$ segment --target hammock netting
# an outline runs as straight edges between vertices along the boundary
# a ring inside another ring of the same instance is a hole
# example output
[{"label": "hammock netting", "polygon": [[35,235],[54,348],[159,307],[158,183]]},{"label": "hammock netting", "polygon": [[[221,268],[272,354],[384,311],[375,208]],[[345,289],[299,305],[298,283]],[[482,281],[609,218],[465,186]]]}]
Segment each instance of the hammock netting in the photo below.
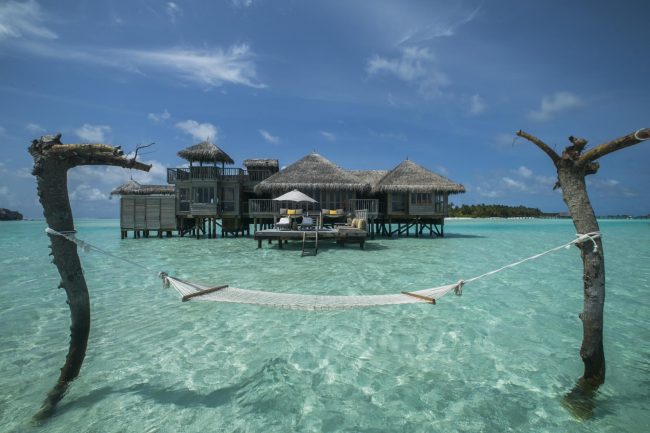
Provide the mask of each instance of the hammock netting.
[{"label": "hammock netting", "polygon": [[[231,287],[224,287],[212,292],[190,298],[194,301],[211,301],[246,304],[289,309],[315,310],[338,309],[421,303],[429,303],[440,298],[449,292],[455,290],[459,293],[462,282],[453,284],[406,293],[375,295],[314,295],[272,292]],[[177,279],[169,276],[163,276],[165,285],[172,287],[184,297],[190,296],[209,289],[211,287]]]}]

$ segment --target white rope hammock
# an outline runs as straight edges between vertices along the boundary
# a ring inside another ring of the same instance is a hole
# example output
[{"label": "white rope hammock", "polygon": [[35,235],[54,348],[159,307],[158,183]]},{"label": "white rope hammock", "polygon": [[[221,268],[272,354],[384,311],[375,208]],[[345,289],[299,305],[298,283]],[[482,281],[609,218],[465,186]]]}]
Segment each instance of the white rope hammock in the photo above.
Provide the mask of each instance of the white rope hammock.
[{"label": "white rope hammock", "polygon": [[[595,240],[601,237],[600,231],[584,234],[577,234],[577,238],[567,243],[466,280],[461,280],[455,283],[411,292],[404,291],[399,293],[380,295],[312,295],[274,292],[230,287],[226,285],[214,286],[204,285],[182,280],[171,276],[164,272],[158,272],[158,276],[163,280],[164,287],[172,287],[181,295],[183,301],[195,300],[258,305],[268,307],[309,310],[338,309],[421,303],[435,304],[437,300],[453,290],[456,295],[462,295],[462,287],[466,284],[540,257],[555,251],[588,241],[592,241],[594,251],[599,250]],[[149,267],[115,255],[94,246],[77,238],[74,231],[68,232],[59,232],[47,227],[46,234],[61,236],[74,243],[85,252],[95,251],[144,269],[152,271]]]},{"label": "white rope hammock", "polygon": [[184,300],[213,301],[256,305],[270,307],[290,309],[313,310],[340,309],[418,303],[431,303],[458,287],[461,283],[452,284],[413,292],[381,295],[311,295],[288,293],[281,293],[220,286],[214,288],[180,280],[169,276],[163,276],[165,284],[174,288],[182,295]]}]

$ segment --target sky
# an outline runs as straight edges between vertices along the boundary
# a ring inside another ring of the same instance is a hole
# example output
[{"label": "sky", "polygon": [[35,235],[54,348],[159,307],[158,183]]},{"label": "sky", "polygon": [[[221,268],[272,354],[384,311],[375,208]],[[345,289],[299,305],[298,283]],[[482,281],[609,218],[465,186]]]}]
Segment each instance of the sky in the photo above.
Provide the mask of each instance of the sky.
[{"label": "sky", "polygon": [[[33,138],[60,131],[64,143],[102,142],[131,151],[139,144],[156,143],[141,158],[154,165],[150,173],[103,167],[78,167],[69,172],[69,189],[75,217],[118,218],[118,200],[108,198],[111,190],[130,178],[146,183],[166,183],[166,168],[184,165],[175,152],[209,137],[240,165],[246,158],[277,158],[284,167],[314,150],[345,169],[390,169],[407,158],[466,186],[467,193],[450,198],[456,204],[494,203],[535,207],[547,212],[566,212],[560,192],[552,190],[557,175],[548,156],[514,133],[521,129],[539,137],[560,152],[571,135],[586,138],[591,147],[649,126],[650,58],[647,54],[649,1],[553,0],[536,1],[240,0],[203,1],[103,0],[90,1],[0,0],[0,206],[20,211],[28,218],[42,218],[27,148]],[[650,141],[602,157],[600,172],[588,178],[588,188],[596,214],[650,214]]]}]

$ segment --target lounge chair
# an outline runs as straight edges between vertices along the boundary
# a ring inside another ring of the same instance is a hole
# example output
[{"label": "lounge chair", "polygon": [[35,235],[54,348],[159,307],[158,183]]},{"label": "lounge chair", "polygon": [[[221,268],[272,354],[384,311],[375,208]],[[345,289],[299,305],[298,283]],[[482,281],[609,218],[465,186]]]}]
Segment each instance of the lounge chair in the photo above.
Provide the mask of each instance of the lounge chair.
[{"label": "lounge chair", "polygon": [[313,230],[314,228],[314,223],[313,218],[312,218],[308,216],[304,216],[301,223],[299,224],[299,228],[302,230]]},{"label": "lounge chair", "polygon": [[289,230],[291,227],[291,222],[290,218],[286,217],[281,217],[277,223],[275,223],[275,228],[281,230]]}]

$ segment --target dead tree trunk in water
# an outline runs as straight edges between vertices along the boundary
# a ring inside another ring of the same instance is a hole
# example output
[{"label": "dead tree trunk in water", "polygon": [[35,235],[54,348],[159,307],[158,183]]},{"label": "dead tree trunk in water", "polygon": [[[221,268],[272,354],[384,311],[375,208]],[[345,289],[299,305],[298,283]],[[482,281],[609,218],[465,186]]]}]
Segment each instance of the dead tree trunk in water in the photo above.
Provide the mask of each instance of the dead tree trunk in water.
[{"label": "dead tree trunk in water", "polygon": [[[588,418],[593,407],[592,398],[595,392],[605,380],[606,367],[603,344],[603,315],[605,296],[605,275],[604,254],[601,239],[596,238],[597,249],[591,241],[577,244],[580,249],[584,268],[583,279],[584,302],[583,309],[579,316],[583,323],[583,339],[580,352],[584,365],[584,373],[574,388],[565,398],[564,403],[577,417]],[[581,138],[569,137],[571,145],[565,148],[560,157],[552,148],[538,138],[520,130],[516,134],[532,142],[549,156],[557,170],[558,180],[555,188],[560,187],[577,232],[583,234],[599,231],[598,223],[587,193],[585,177],[598,171],[599,165],[595,160],[617,150],[637,144],[650,137],[650,129],[643,129],[598,146],[583,153],[587,141]]]},{"label": "dead tree trunk in water", "polygon": [[[74,232],[74,223],[67,190],[67,173],[70,168],[83,165],[111,165],[148,171],[152,167],[124,157],[120,148],[101,144],[65,145],[60,143],[60,134],[56,136],[44,136],[34,142],[28,149],[34,160],[33,174],[37,179],[37,189],[48,227],[59,232]],[[60,288],[65,289],[71,313],[70,344],[66,360],[56,384],[48,394],[35,418],[37,420],[46,418],[52,414],[57,404],[63,397],[71,381],[78,376],[85,356],[90,326],[90,308],[88,290],[75,244],[59,236],[50,236],[53,262],[57,267],[61,278]]]}]

